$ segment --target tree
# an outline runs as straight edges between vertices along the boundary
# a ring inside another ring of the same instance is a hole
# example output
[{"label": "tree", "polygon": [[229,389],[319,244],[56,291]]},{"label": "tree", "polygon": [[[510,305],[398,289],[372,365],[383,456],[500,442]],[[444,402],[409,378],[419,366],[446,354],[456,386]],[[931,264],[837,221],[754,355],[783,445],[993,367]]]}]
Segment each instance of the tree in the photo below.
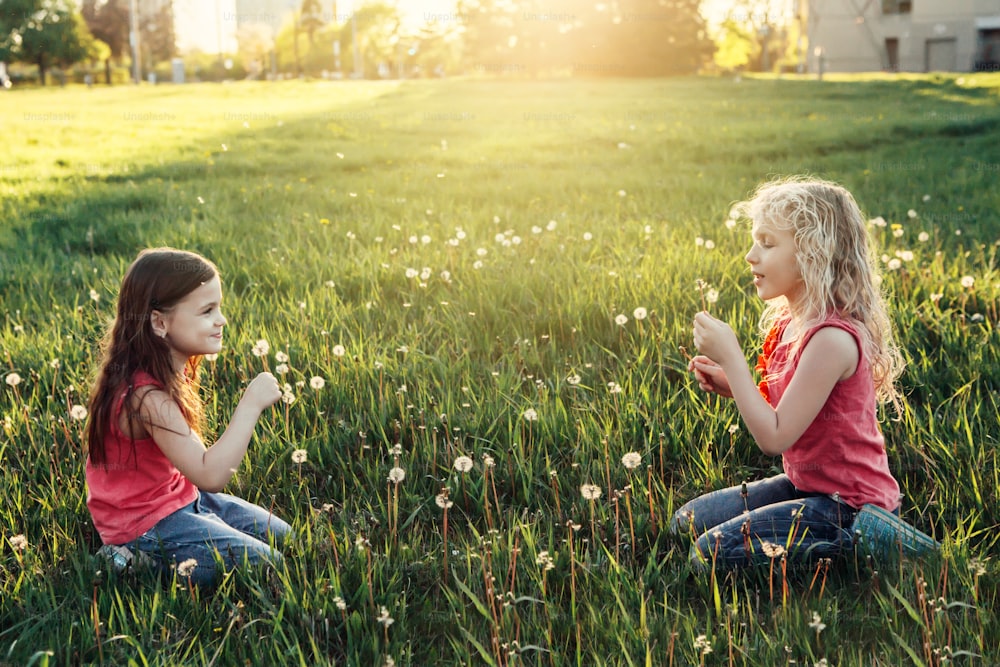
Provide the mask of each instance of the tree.
[{"label": "tree", "polygon": [[708,35],[704,19],[700,13],[700,0],[618,0],[618,11],[609,27],[610,49],[618,58],[616,70],[612,74],[630,76],[657,76],[696,73],[711,57],[715,47]]},{"label": "tree", "polygon": [[168,2],[159,7],[154,13],[140,16],[140,42],[145,54],[145,61],[152,64],[171,59],[176,53],[176,38],[172,2]]},{"label": "tree", "polygon": [[129,20],[129,9],[127,0],[82,0],[81,13],[93,35],[108,46],[109,52],[104,61],[105,69],[105,83],[111,86],[111,61],[121,64],[122,56],[128,48]]},{"label": "tree", "polygon": [[2,0],[0,14],[0,61],[6,60],[30,63],[38,66],[40,84],[45,86],[47,70],[54,65],[68,66],[92,56],[96,53],[93,38],[84,21],[80,19],[70,0]]},{"label": "tree", "polygon": [[263,23],[247,23],[240,26],[236,33],[239,57],[246,66],[252,77],[256,78],[267,66],[267,56],[275,46],[271,26]]},{"label": "tree", "polygon": [[322,28],[325,24],[322,17],[322,10],[319,0],[303,0],[300,13],[298,24],[299,29],[304,30],[307,34],[310,45],[314,44],[316,31]]},{"label": "tree", "polygon": [[618,0],[592,3],[575,0],[461,0],[458,8],[466,29],[466,58],[484,71],[536,73],[544,71],[568,70],[572,73],[593,76],[655,76],[694,73],[705,63],[714,49],[700,11],[700,0]]},{"label": "tree", "polygon": [[791,36],[786,20],[784,3],[779,0],[735,0],[721,26],[720,41],[720,54],[716,59],[719,66],[744,65],[753,71],[771,71],[783,61],[794,62],[797,58],[795,41]]},{"label": "tree", "polygon": [[128,50],[129,20],[129,8],[127,0],[83,0],[81,12],[90,30],[95,37],[107,44],[110,50],[111,57],[120,64],[122,56]]},{"label": "tree", "polygon": [[727,18],[720,24],[716,40],[718,49],[714,58],[716,65],[725,70],[738,70],[748,65],[759,51],[759,47],[756,37],[745,24],[738,23],[731,18]]}]

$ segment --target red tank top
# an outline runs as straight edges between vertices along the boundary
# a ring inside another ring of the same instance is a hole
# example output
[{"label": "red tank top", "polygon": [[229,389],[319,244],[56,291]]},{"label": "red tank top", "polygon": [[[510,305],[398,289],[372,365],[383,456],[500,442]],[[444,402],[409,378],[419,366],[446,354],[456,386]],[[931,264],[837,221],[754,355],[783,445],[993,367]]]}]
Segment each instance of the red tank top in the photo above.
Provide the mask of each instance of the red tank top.
[{"label": "red tank top", "polygon": [[[864,355],[859,337],[851,322],[838,318],[832,318],[805,333],[800,352],[816,332],[823,327],[835,327],[850,332],[859,348],[859,362],[854,375],[837,382],[823,407],[798,441],[782,454],[784,472],[796,488],[802,491],[838,495],[842,501],[856,508],[870,503],[891,511],[899,506],[899,485],[890,472],[883,438],[877,423],[875,390],[869,362]],[[798,356],[786,364],[786,345],[766,350],[770,358],[764,361],[764,367],[778,374],[767,379],[764,395],[772,405],[777,406],[789,384],[799,361]],[[777,323],[768,340],[779,340],[788,320]]]},{"label": "red tank top", "polygon": [[[86,466],[86,477],[88,489],[87,505],[98,533],[105,544],[120,545],[134,540],[152,528],[158,521],[195,500],[199,491],[169,460],[151,437],[132,441],[119,429],[119,418],[128,389],[123,387],[118,394],[112,411],[110,429],[105,441],[105,460],[103,464],[94,464],[88,456]],[[138,372],[133,379],[133,390],[143,386],[152,385],[162,389],[161,384],[144,372]]]}]

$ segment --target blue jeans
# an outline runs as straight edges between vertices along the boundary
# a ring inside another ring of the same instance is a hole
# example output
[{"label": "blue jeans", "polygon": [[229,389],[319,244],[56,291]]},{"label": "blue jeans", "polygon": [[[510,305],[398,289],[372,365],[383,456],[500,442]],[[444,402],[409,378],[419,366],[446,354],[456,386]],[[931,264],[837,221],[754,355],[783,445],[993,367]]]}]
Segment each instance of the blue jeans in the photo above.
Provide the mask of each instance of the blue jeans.
[{"label": "blue jeans", "polygon": [[196,560],[197,564],[190,576],[191,582],[200,586],[214,583],[220,573],[216,561],[217,553],[227,571],[243,563],[257,564],[263,561],[275,564],[281,562],[282,554],[272,545],[279,545],[293,534],[288,524],[261,507],[227,494],[199,492],[199,497],[192,503],[165,517],[131,545],[154,559],[162,572],[169,572],[170,567],[190,559]]},{"label": "blue jeans", "polygon": [[692,545],[688,559],[696,570],[708,569],[714,564],[719,568],[732,568],[764,563],[785,553],[790,562],[812,562],[821,557],[833,558],[853,549],[853,538],[850,527],[858,510],[827,495],[802,492],[795,487],[784,474],[747,484],[745,498],[742,485],[716,491],[695,498],[679,509],[671,520],[670,529],[673,534],[688,532],[697,538]]}]

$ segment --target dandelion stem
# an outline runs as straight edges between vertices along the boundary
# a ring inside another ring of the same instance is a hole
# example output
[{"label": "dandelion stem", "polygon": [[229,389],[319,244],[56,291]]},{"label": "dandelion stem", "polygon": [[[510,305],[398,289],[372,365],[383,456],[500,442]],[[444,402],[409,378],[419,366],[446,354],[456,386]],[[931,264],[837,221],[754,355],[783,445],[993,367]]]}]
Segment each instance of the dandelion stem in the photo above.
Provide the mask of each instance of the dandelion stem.
[{"label": "dandelion stem", "polygon": [[651,528],[653,536],[655,537],[657,533],[657,529],[654,510],[653,494],[652,467],[651,465],[647,467],[647,496],[649,504],[650,518]]}]

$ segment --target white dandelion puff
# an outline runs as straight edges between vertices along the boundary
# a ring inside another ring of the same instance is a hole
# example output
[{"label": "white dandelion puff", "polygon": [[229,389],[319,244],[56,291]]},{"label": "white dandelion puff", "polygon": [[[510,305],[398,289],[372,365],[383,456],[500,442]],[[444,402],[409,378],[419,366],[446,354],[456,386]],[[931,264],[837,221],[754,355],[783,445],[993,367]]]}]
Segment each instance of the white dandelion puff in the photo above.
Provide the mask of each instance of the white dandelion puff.
[{"label": "white dandelion puff", "polygon": [[628,469],[634,469],[640,465],[641,461],[641,455],[635,451],[629,452],[623,455],[621,460],[623,465]]}]

